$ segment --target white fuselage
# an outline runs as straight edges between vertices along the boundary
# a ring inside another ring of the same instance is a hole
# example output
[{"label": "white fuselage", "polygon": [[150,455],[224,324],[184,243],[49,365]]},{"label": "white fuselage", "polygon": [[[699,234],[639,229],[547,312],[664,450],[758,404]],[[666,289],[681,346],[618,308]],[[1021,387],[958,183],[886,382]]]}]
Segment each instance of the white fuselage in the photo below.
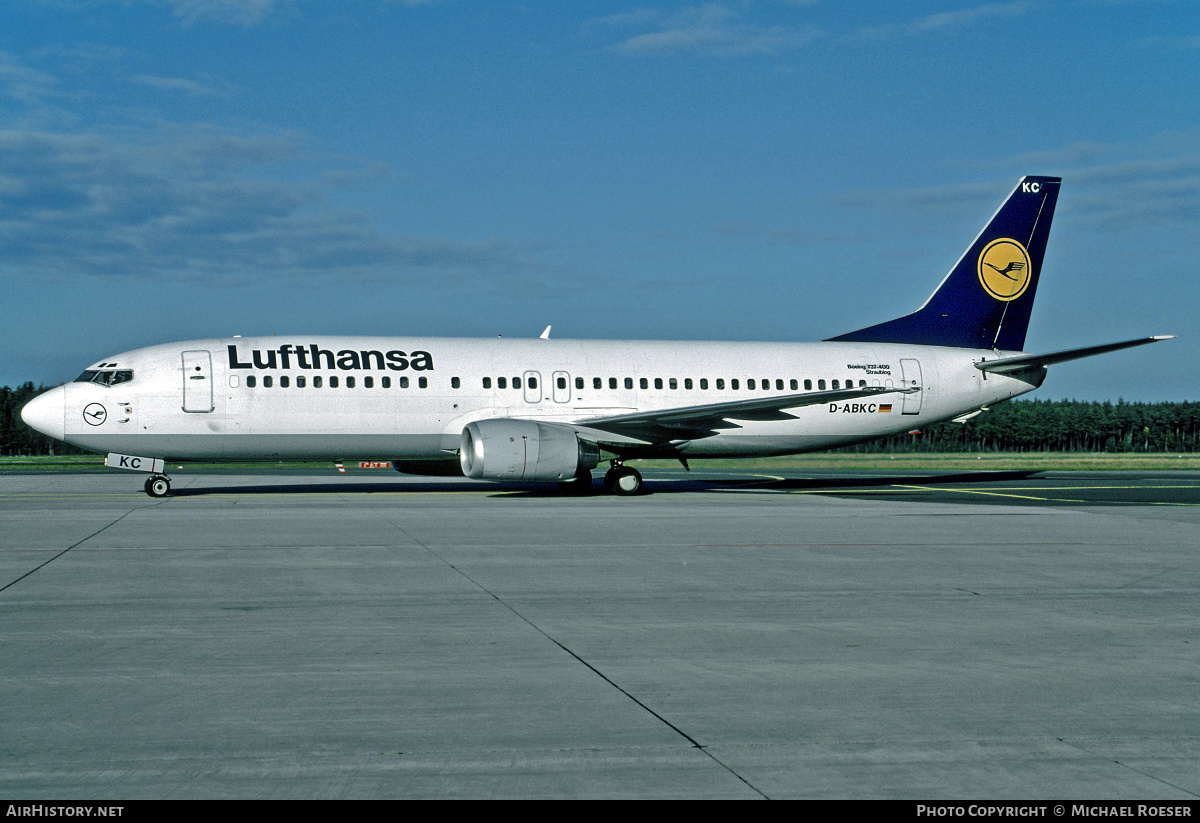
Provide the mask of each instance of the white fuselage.
[{"label": "white fuselage", "polygon": [[[1031,378],[982,373],[973,364],[1002,355],[995,351],[887,343],[756,343],[344,337],[217,338],[161,345],[119,354],[89,368],[133,372],[130,378],[112,385],[78,381],[60,386],[42,403],[63,408],[62,439],[89,450],[160,456],[168,459],[239,460],[287,458],[424,460],[453,457],[466,423],[491,418],[516,418],[576,424],[592,418],[864,385],[921,389],[911,394],[889,394],[787,410],[793,419],[740,422],[711,436],[673,444],[678,453],[689,458],[777,455],[827,449],[951,419],[1036,388],[1043,371]],[[644,443],[614,435],[603,440],[633,457]]]}]

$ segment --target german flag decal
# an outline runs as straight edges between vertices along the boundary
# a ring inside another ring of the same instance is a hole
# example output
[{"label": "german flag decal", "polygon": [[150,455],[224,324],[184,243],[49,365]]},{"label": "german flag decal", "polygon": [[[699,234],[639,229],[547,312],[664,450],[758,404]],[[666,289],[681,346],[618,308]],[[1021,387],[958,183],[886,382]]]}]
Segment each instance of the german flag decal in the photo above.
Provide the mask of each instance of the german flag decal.
[{"label": "german flag decal", "polygon": [[879,412],[891,412],[892,408],[892,404],[879,404]]}]

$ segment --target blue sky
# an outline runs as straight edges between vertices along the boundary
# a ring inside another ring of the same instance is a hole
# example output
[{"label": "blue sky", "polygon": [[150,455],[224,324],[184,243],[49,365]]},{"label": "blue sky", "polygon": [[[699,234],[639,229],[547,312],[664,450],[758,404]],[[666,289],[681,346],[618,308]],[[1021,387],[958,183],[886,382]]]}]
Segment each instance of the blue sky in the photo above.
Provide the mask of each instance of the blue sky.
[{"label": "blue sky", "polygon": [[237,334],[368,334],[533,337],[550,323],[555,337],[814,341],[897,316],[919,307],[1023,173],[1065,178],[1026,348],[1047,351],[1163,332],[1182,339],[1054,368],[1038,398],[1200,400],[1192,364],[1200,360],[1200,20],[1194,0],[1020,0],[992,3],[741,0],[707,3],[586,3],[440,0],[5,0],[0,21],[0,384],[62,382],[108,354],[160,342]]}]

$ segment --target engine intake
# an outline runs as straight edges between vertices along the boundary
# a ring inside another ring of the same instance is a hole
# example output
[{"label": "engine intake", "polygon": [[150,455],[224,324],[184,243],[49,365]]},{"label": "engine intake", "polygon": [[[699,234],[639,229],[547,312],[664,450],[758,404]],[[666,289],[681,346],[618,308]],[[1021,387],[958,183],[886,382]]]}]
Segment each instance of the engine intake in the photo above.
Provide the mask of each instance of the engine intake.
[{"label": "engine intake", "polygon": [[573,430],[565,426],[533,421],[501,418],[470,422],[463,430],[460,447],[460,459],[463,475],[475,479],[506,480],[571,481],[581,469],[589,470],[599,463],[599,448],[596,444],[581,440]]}]

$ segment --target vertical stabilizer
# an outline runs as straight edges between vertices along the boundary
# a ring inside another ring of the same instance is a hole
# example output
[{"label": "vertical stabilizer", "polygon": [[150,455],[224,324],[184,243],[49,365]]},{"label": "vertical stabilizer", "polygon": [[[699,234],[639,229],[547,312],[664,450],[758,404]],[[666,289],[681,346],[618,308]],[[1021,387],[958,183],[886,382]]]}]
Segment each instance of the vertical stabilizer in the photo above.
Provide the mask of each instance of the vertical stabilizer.
[{"label": "vertical stabilizer", "polygon": [[835,341],[902,343],[1022,351],[1060,185],[1061,178],[1028,176],[1021,179],[1016,188],[921,309],[903,317],[829,339]]}]

